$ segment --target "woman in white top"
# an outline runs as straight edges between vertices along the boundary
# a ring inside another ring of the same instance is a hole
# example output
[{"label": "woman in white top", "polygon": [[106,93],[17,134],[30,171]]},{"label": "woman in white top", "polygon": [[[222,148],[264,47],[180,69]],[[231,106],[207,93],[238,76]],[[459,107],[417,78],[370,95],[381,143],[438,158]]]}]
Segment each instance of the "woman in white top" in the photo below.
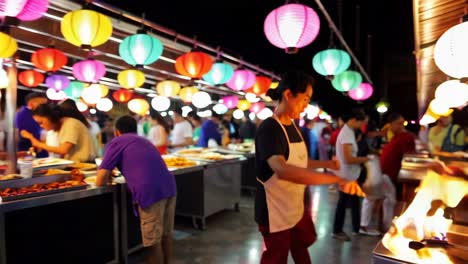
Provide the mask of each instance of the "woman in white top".
[{"label": "woman in white top", "polygon": [[155,112],[151,114],[151,123],[152,125],[148,134],[148,140],[157,148],[161,155],[167,154],[167,150],[169,142],[168,138],[170,131],[169,125],[168,124],[165,120],[159,113],[160,112]]}]

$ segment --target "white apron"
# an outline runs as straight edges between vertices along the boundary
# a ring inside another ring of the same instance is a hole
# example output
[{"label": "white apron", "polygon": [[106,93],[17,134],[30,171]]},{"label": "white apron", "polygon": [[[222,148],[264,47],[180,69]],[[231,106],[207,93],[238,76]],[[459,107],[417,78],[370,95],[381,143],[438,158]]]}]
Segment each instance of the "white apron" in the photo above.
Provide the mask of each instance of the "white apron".
[{"label": "white apron", "polygon": [[[304,213],[304,200],[305,184],[298,184],[288,181],[280,179],[275,173],[272,177],[265,182],[258,181],[263,184],[265,191],[269,216],[269,227],[270,233],[278,232],[292,228],[300,221]],[[287,140],[289,148],[289,156],[286,162],[288,164],[303,168],[307,168],[308,162],[308,155],[306,146],[301,134],[293,122],[293,124],[302,140],[301,142],[291,143],[285,128],[278,119],[274,117],[281,127]]]}]

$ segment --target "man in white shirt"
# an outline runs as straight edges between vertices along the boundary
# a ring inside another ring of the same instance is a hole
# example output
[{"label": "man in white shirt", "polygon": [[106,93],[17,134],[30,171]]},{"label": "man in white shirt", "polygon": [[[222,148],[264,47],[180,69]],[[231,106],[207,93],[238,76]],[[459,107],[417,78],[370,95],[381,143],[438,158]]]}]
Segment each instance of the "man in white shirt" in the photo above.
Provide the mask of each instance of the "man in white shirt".
[{"label": "man in white shirt", "polygon": [[174,119],[174,127],[171,133],[170,142],[170,147],[177,150],[182,148],[193,144],[193,130],[191,125],[182,115],[182,111],[180,108],[174,110],[173,121]]},{"label": "man in white shirt", "polygon": [[[342,128],[338,136],[336,143],[336,155],[340,165],[339,176],[350,181],[356,181],[359,177],[361,170],[361,164],[363,164],[370,159],[366,157],[358,157],[358,147],[354,130],[360,129],[366,117],[364,112],[359,109],[354,109],[344,118],[345,124]],[[343,227],[344,223],[347,205],[349,205],[352,211],[352,217],[353,233],[358,234],[360,227],[360,203],[359,196],[348,194],[340,190],[339,193],[339,197],[336,209],[334,223],[333,238],[345,241],[350,241],[350,237],[343,231]]]}]

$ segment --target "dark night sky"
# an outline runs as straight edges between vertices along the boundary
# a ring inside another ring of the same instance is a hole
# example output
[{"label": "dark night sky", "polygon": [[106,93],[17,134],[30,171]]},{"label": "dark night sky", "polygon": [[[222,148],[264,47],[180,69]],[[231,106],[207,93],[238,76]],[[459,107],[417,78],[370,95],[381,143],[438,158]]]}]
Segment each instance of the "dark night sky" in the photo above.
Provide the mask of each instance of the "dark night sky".
[{"label": "dark night sky", "polygon": [[[325,18],[313,0],[297,1],[311,7],[319,14],[321,21],[321,29],[319,35],[315,41],[295,55],[288,55],[268,42],[263,32],[263,21],[271,10],[282,5],[285,1],[247,0],[225,1],[202,0],[198,1],[173,0],[167,1],[146,1],[128,0],[106,1],[132,13],[140,15],[145,12],[146,18],[158,24],[190,37],[196,35],[198,40],[214,47],[219,46],[225,51],[240,57],[249,62],[276,73],[293,68],[301,69],[312,74],[317,81],[312,99],[332,115],[338,115],[356,105],[354,101],[333,89],[331,83],[314,71],[311,63],[313,55],[328,47],[330,35],[329,27]],[[406,0],[381,1],[363,0],[322,0],[323,4],[338,26],[339,22],[339,10],[341,10],[342,32],[346,41],[365,68],[370,67],[369,73],[374,85],[374,96],[360,105],[372,113],[373,106],[384,96],[384,89],[391,106],[391,110],[400,112],[410,119],[417,118],[416,89],[416,73],[412,51],[414,47],[412,12],[412,1]],[[336,48],[342,48],[337,38],[333,37]],[[353,62],[350,68],[358,69]],[[358,4],[360,8],[359,17],[357,10]]]}]

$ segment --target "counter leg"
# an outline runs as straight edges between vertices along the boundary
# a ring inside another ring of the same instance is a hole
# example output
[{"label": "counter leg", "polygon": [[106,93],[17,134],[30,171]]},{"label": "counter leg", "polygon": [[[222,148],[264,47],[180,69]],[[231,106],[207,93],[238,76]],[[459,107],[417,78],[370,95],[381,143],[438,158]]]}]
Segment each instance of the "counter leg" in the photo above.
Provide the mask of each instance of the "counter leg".
[{"label": "counter leg", "polygon": [[5,229],[5,219],[3,211],[1,214],[0,212],[0,264],[6,264],[6,248]]}]

